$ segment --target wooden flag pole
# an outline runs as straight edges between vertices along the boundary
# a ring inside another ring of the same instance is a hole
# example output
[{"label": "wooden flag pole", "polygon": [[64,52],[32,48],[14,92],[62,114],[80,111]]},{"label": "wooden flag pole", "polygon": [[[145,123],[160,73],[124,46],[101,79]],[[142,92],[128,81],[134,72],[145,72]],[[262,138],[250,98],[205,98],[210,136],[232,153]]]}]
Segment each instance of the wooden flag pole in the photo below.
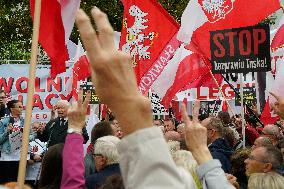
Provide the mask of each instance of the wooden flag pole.
[{"label": "wooden flag pole", "polygon": [[243,73],[241,73],[241,86],[240,90],[241,102],[241,109],[242,123],[242,127],[243,143],[243,148],[245,148],[245,122],[244,113],[245,115],[244,108],[244,84]]},{"label": "wooden flag pole", "polygon": [[35,85],[35,78],[37,59],[38,49],[39,27],[40,23],[41,1],[42,0],[35,0],[34,17],[33,33],[32,38],[31,59],[29,72],[28,91],[27,101],[25,115],[25,120],[23,134],[21,150],[19,167],[17,183],[19,189],[22,189],[24,186],[25,177],[26,169],[26,165],[28,152],[29,138],[30,126],[32,114],[33,97]]}]

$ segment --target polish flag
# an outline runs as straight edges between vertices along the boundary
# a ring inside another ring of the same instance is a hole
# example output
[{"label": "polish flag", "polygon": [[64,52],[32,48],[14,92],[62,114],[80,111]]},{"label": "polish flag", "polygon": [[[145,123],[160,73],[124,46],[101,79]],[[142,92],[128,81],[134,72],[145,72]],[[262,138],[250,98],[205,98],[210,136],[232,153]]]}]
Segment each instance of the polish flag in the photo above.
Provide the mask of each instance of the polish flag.
[{"label": "polish flag", "polygon": [[210,58],[210,31],[212,31],[249,26],[257,24],[265,18],[280,8],[280,4],[279,0],[263,0],[259,1],[247,0],[221,0],[217,3],[212,0],[190,0],[182,16],[181,23],[181,27],[178,33],[178,39],[187,44],[191,44],[189,47],[191,51],[202,53],[205,57]]},{"label": "polish flag", "polygon": [[[179,25],[169,14],[158,2],[157,0],[122,0],[124,8],[123,25],[121,33],[120,44],[120,49],[125,52],[131,55],[133,59],[132,63],[136,76],[137,80],[137,84],[140,85],[141,78],[146,75],[153,65],[159,58],[163,54],[165,55],[159,59],[163,61],[158,67],[166,65],[169,59],[173,56],[176,49],[180,43],[177,39],[172,40],[178,31]],[[145,84],[140,88],[145,88],[145,92],[150,86]],[[175,44],[165,49],[171,41]]]},{"label": "polish flag", "polygon": [[[51,61],[51,70],[50,74],[53,79],[58,74],[66,71],[66,66],[65,62],[69,60],[68,50],[66,45],[73,28],[75,20],[75,12],[79,9],[80,5],[80,0],[42,0],[41,9],[40,21],[39,36],[39,42],[44,49],[48,55]],[[35,0],[30,0],[31,14],[33,18],[34,12]]]},{"label": "polish flag", "polygon": [[173,58],[169,61],[167,65],[159,76],[154,82],[151,88],[162,100],[162,104],[167,108],[175,94],[180,91],[183,87],[199,78],[200,76],[205,75],[210,71],[199,54],[194,53],[184,48],[183,44],[181,46],[176,52]]},{"label": "polish flag", "polygon": [[271,47],[272,51],[274,51],[279,48],[283,47],[284,43],[284,15],[282,15],[282,17],[279,23],[279,27],[278,27],[276,32],[271,43]]},{"label": "polish flag", "polygon": [[72,73],[72,90],[71,92],[73,97],[77,100],[78,98],[77,85],[78,87],[78,81],[82,81],[91,76],[90,67],[89,62],[84,49],[80,40],[78,40],[78,43],[76,53],[74,60],[75,63],[73,64]]},{"label": "polish flag", "polygon": [[[268,84],[272,86],[268,89],[268,90],[284,98],[284,85],[283,81],[284,75],[284,57],[277,59],[276,63],[275,61],[276,67],[276,73],[275,80],[271,83]],[[279,118],[278,116],[270,112],[270,105],[275,103],[276,101],[276,99],[271,95],[269,95],[264,109],[261,116],[261,121],[265,124],[272,124],[276,122]]]}]

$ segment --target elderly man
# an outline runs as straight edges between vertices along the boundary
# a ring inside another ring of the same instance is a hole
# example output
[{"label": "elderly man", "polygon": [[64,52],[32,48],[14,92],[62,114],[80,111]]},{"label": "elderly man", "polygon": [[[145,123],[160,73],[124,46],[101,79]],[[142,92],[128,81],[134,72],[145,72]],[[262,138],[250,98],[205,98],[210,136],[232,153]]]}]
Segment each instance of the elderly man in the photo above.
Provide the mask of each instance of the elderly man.
[{"label": "elderly man", "polygon": [[233,152],[232,148],[230,147],[226,141],[222,138],[223,134],[223,125],[221,120],[217,118],[211,117],[202,121],[202,125],[206,127],[207,129],[207,141],[210,152],[214,159],[219,159],[222,165],[222,169],[228,174],[231,170],[231,165],[230,158]]},{"label": "elderly man", "polygon": [[91,189],[100,187],[101,184],[103,184],[107,177],[108,177],[115,174],[120,174],[119,159],[118,150],[117,152],[117,147],[116,147],[120,140],[120,139],[114,136],[105,136],[98,139],[97,140],[94,146],[94,151],[93,155],[95,162],[96,173],[87,177],[86,180],[86,184],[87,188]]},{"label": "elderly man", "polygon": [[278,144],[280,133],[280,128],[279,130],[278,126],[274,125],[268,125],[264,127],[262,131],[262,135],[264,135],[264,136],[269,138],[274,146],[276,146]]},{"label": "elderly man", "polygon": [[281,151],[276,148],[272,146],[263,146],[261,147],[255,148],[251,153],[249,157],[245,160],[246,168],[246,172],[247,176],[249,176],[253,173],[261,173],[274,172],[278,172],[281,167],[282,161],[283,161]]},{"label": "elderly man", "polygon": [[262,136],[261,136],[257,138],[254,143],[252,147],[252,151],[253,150],[259,147],[264,146],[272,146],[272,142],[271,141],[268,137]]},{"label": "elderly man", "polygon": [[[67,134],[68,126],[67,112],[70,105],[68,101],[64,100],[59,100],[56,105],[58,114],[58,117],[54,119],[49,121],[44,128],[42,127],[39,128],[37,134],[38,139],[43,142],[47,142],[47,147],[49,147],[59,143],[64,143]],[[86,128],[83,129],[84,143],[88,142],[89,137],[87,133]]]}]

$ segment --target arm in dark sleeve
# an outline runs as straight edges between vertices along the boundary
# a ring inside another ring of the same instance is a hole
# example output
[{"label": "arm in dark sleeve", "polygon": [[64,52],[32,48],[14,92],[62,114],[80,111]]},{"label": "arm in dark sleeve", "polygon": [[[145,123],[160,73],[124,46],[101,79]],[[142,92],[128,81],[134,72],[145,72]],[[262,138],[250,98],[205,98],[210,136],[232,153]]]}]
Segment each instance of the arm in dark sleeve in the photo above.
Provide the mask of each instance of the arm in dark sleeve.
[{"label": "arm in dark sleeve", "polygon": [[47,142],[49,138],[50,134],[50,129],[51,125],[55,122],[53,120],[51,121],[49,121],[46,125],[42,133],[38,132],[37,134],[37,138],[42,142]]},{"label": "arm in dark sleeve", "polygon": [[89,137],[85,126],[82,130],[82,134],[84,139],[84,142],[82,143],[86,144],[89,139]]}]

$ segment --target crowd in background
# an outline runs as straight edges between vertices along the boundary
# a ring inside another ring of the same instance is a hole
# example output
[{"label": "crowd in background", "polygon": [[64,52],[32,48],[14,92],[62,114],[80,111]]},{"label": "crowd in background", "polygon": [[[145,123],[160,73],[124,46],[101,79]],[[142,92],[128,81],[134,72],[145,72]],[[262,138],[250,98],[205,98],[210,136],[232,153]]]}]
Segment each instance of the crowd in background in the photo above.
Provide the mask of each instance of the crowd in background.
[{"label": "crowd in background", "polygon": [[[153,119],[149,100],[138,92],[133,71],[130,63],[131,59],[122,52],[115,50],[112,40],[112,30],[105,14],[97,8],[93,8],[92,15],[96,22],[98,31],[104,31],[105,35],[95,32],[87,16],[81,10],[77,15],[77,24],[89,56],[93,71],[98,74],[93,74],[93,81],[100,99],[109,106],[115,115],[112,119],[99,122],[93,128],[89,137],[85,127],[87,108],[90,97],[90,92],[84,101],[80,90],[78,102],[72,105],[63,100],[56,103],[57,117],[52,118],[47,124],[33,123],[31,129],[29,141],[44,144],[42,153],[37,153],[38,149],[31,149],[28,159],[28,167],[38,164],[33,179],[27,179],[27,183],[36,188],[61,188],[65,189],[96,188],[104,189],[141,188],[186,188],[193,189],[197,188],[220,189],[242,188],[257,189],[284,189],[283,167],[284,150],[283,133],[284,125],[282,120],[274,124],[261,127],[249,115],[243,121],[238,114],[232,117],[226,112],[219,112],[218,116],[205,117],[200,115],[200,103],[196,102],[193,109],[192,115],[188,116],[184,106],[182,109],[182,120],[177,120],[170,118],[163,120]],[[7,103],[3,100],[6,95],[2,90],[0,98],[2,118],[0,122],[0,148],[1,152],[0,165],[0,178],[2,184],[7,183],[5,187],[14,187],[15,183],[8,182],[16,181],[19,161],[20,148],[13,146],[11,142],[12,138],[22,132],[23,126],[22,110],[23,106],[20,101],[12,100]],[[276,96],[277,100],[273,107],[274,111],[283,119],[284,111],[284,100]],[[91,139],[91,141],[85,156],[82,145]],[[241,122],[245,122],[245,141],[243,141]]]}]

